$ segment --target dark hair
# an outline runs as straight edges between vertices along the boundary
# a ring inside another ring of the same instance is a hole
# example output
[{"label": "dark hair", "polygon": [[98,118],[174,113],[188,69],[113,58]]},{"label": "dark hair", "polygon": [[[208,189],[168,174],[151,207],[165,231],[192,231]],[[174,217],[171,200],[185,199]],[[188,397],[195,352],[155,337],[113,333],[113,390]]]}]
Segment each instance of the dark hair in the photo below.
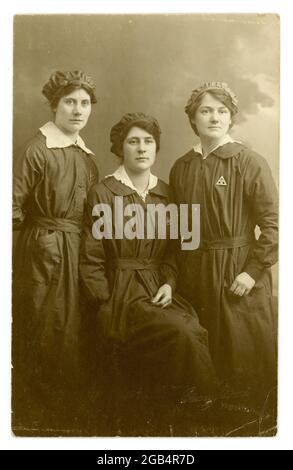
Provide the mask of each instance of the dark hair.
[{"label": "dark hair", "polygon": [[140,128],[152,135],[155,140],[156,144],[156,152],[158,152],[160,148],[160,138],[161,130],[158,123],[156,119],[151,116],[147,115],[143,113],[126,113],[120,120],[120,121],[113,126],[110,132],[111,152],[118,156],[118,157],[123,158],[123,144],[131,128],[136,127]]},{"label": "dark hair", "polygon": [[90,76],[79,70],[72,71],[57,71],[52,74],[49,79],[43,87],[42,92],[49,102],[52,109],[55,110],[59,102],[62,97],[67,95],[78,89],[84,89],[89,95],[92,103],[96,103],[97,101],[95,94],[95,84]]},{"label": "dark hair", "polygon": [[59,88],[50,102],[50,106],[52,110],[56,109],[61,98],[68,95],[73,92],[80,89],[83,89],[89,94],[90,98],[92,104],[96,103],[97,101],[93,92],[94,91],[84,84],[76,85],[71,84],[63,88]]},{"label": "dark hair", "polygon": [[194,122],[193,122],[196,112],[199,107],[201,103],[203,98],[208,94],[212,95],[216,99],[220,101],[225,106],[229,109],[231,116],[231,123],[228,129],[231,129],[235,122],[235,117],[238,111],[233,104],[232,100],[229,94],[227,94],[224,90],[218,89],[214,89],[208,90],[202,93],[186,108],[186,112],[188,116],[190,124],[196,135],[198,135],[198,131],[196,126]]}]

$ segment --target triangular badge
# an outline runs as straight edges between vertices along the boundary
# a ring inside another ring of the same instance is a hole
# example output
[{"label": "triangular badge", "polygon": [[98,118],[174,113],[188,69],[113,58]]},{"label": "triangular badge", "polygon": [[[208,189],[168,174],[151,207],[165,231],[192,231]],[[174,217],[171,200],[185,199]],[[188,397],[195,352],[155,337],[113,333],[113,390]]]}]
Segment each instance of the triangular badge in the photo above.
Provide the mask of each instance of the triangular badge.
[{"label": "triangular badge", "polygon": [[227,186],[227,184],[223,176],[222,175],[216,183],[216,185],[221,186]]}]

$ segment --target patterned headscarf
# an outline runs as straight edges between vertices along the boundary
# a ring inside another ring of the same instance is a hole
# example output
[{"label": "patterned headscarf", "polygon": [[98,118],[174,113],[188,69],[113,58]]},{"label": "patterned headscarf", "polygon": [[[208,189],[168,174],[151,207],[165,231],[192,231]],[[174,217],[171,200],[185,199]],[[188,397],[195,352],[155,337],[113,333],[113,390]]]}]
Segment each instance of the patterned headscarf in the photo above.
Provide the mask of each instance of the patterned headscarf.
[{"label": "patterned headscarf", "polygon": [[123,116],[118,123],[113,126],[110,132],[111,152],[120,157],[123,157],[122,153],[122,149],[123,143],[129,131],[133,127],[138,127],[143,129],[147,132],[152,135],[156,142],[156,150],[158,153],[160,146],[160,138],[161,130],[159,125],[156,119],[151,116],[138,112],[133,113],[128,113]]},{"label": "patterned headscarf", "polygon": [[55,71],[51,76],[48,82],[44,86],[42,90],[43,95],[47,98],[50,103],[53,103],[55,98],[59,95],[62,96],[62,91],[71,86],[76,86],[83,87],[89,94],[91,98],[91,103],[96,103],[97,101],[94,91],[95,89],[95,85],[91,77],[85,74],[81,71]]}]

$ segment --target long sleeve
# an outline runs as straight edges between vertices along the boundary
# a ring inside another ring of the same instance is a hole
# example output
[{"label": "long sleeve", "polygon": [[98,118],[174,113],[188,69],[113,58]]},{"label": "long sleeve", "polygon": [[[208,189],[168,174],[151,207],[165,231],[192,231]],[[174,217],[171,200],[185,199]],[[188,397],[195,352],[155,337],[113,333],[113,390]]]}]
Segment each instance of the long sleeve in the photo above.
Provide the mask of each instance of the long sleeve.
[{"label": "long sleeve", "polygon": [[180,202],[178,195],[178,182],[176,176],[178,176],[178,172],[176,170],[177,166],[176,161],[175,163],[171,169],[169,177],[169,186],[170,200],[179,206]]},{"label": "long sleeve", "polygon": [[85,294],[88,300],[102,302],[106,301],[110,296],[110,290],[105,268],[106,262],[103,240],[98,240],[93,237],[92,230],[94,222],[92,215],[92,209],[97,202],[94,188],[89,193],[84,229],[82,235],[80,251],[80,263],[79,267],[81,284]]},{"label": "long sleeve", "polygon": [[29,147],[24,151],[19,152],[15,159],[13,169],[13,229],[21,229],[23,223],[25,219],[26,208],[26,204],[33,193],[33,190],[37,183],[42,178],[43,166],[43,154],[33,147]]},{"label": "long sleeve", "polygon": [[[175,292],[177,283],[178,269],[178,256],[180,253],[180,238],[176,239],[170,239],[164,256],[163,261],[160,267],[161,283],[163,284],[165,283],[170,285],[173,292]],[[168,203],[174,203],[176,204],[174,195],[170,187],[168,189],[169,194],[169,198]],[[180,236],[179,232],[178,234],[179,238]]]},{"label": "long sleeve", "polygon": [[98,184],[99,180],[99,171],[94,161],[90,162],[92,163],[90,171],[90,188],[95,185]]},{"label": "long sleeve", "polygon": [[278,254],[278,199],[276,187],[269,167],[265,159],[256,154],[253,154],[245,173],[246,194],[249,199],[255,222],[259,227],[261,232],[259,239],[255,241],[254,245],[244,270],[255,280],[259,278],[263,270],[270,267],[277,262]]},{"label": "long sleeve", "polygon": [[176,289],[178,270],[177,265],[177,256],[178,244],[177,240],[171,240],[168,245],[167,249],[166,254],[160,267],[161,284],[169,284],[171,287],[174,293]]}]

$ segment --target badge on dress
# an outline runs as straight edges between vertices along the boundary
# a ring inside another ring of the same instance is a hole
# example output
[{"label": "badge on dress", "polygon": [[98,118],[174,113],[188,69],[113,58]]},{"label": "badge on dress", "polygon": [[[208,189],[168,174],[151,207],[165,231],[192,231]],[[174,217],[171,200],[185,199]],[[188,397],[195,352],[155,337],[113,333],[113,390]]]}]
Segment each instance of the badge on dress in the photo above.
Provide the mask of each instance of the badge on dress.
[{"label": "badge on dress", "polygon": [[227,186],[227,184],[223,176],[221,176],[216,183],[216,185],[221,186]]}]

